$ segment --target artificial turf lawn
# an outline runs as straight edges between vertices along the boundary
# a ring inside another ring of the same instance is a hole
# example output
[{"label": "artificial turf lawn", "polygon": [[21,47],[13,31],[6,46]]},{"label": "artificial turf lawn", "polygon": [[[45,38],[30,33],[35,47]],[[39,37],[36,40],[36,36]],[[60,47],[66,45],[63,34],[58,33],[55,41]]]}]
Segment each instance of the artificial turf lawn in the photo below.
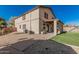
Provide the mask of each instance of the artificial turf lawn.
[{"label": "artificial turf lawn", "polygon": [[73,45],[79,46],[79,33],[73,32],[67,32],[69,33],[64,33],[56,36],[50,39],[57,41],[56,42],[68,44]]}]

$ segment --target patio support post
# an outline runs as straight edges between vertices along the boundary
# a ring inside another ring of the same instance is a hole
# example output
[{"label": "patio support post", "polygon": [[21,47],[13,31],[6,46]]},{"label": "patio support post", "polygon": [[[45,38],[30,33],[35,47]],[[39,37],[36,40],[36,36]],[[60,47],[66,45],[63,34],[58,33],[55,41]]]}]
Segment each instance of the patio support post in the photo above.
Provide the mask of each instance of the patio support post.
[{"label": "patio support post", "polygon": [[57,35],[57,20],[54,20],[54,35]]}]

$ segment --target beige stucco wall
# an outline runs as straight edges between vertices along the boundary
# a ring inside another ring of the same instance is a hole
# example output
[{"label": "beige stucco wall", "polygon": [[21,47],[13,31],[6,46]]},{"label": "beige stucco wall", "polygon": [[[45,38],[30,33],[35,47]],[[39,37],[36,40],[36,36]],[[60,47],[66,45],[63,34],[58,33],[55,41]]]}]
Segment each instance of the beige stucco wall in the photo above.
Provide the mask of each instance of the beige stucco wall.
[{"label": "beige stucco wall", "polygon": [[[44,20],[51,20],[53,16],[54,20],[55,19],[54,15],[53,15],[51,10],[47,8],[40,8],[40,12],[39,10],[40,14],[40,18]],[[45,11],[48,15],[48,19],[44,18],[44,15]]]},{"label": "beige stucco wall", "polygon": [[74,28],[76,27],[71,26],[73,27],[69,26],[64,26],[64,31],[70,32],[69,31]]},{"label": "beige stucco wall", "polygon": [[[22,26],[24,25],[22,24],[26,24],[26,28],[28,31],[32,31],[37,34],[39,33],[39,9],[37,9],[27,14],[25,14],[25,18],[27,19],[23,20],[22,18],[23,16],[20,17],[15,20],[15,27],[17,28],[17,32],[23,32]],[[19,27],[21,24],[21,30]]]},{"label": "beige stucco wall", "polygon": [[70,32],[79,32],[79,28],[75,28],[75,29]]},{"label": "beige stucco wall", "polygon": [[[26,24],[26,29],[29,31],[31,31],[35,33],[36,34],[40,34],[43,30],[43,26],[44,28],[43,23],[44,25],[44,20],[51,20],[55,20],[55,16],[53,15],[51,10],[48,8],[39,8],[37,9],[32,11],[26,14],[25,13],[25,17],[26,19],[24,21],[22,17],[24,16],[22,16],[16,19],[15,22],[15,27],[17,28],[17,32],[23,32],[22,26],[24,25],[22,24]],[[44,13],[47,13],[48,15],[48,19],[44,18]],[[52,31],[56,31],[56,26],[58,26],[53,24],[53,28],[54,30]],[[45,31],[49,30],[48,29],[47,27],[46,24],[45,25],[46,28]],[[49,29],[51,32],[51,26],[50,24]],[[21,24],[21,30],[19,27]],[[52,19],[52,18],[53,18],[54,19]],[[53,22],[54,24],[54,21]]]},{"label": "beige stucco wall", "polygon": [[79,28],[77,28],[74,26],[64,26],[64,31],[71,32],[79,32]]},{"label": "beige stucco wall", "polygon": [[[52,17],[55,18],[50,9],[46,8],[40,8],[39,13],[40,17],[39,15],[40,19],[40,25],[39,23],[40,26],[40,30],[39,28],[40,32],[43,30],[43,20],[53,20]],[[45,11],[48,15],[48,19],[44,18],[44,15]],[[45,25],[46,29],[45,31],[47,31],[47,27]]]}]

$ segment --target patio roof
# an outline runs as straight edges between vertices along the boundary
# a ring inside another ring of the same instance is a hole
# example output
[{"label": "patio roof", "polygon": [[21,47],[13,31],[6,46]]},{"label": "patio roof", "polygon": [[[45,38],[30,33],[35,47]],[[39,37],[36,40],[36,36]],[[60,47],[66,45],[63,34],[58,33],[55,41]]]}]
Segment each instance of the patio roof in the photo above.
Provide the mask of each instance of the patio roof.
[{"label": "patio roof", "polygon": [[56,19],[53,19],[49,20],[42,20],[45,22],[53,22],[55,20],[59,21],[60,23],[65,24],[60,20]]},{"label": "patio roof", "polygon": [[53,22],[53,20],[44,20],[44,22]]},{"label": "patio roof", "polygon": [[57,19],[52,19],[50,20],[42,20],[45,22],[52,22]]}]

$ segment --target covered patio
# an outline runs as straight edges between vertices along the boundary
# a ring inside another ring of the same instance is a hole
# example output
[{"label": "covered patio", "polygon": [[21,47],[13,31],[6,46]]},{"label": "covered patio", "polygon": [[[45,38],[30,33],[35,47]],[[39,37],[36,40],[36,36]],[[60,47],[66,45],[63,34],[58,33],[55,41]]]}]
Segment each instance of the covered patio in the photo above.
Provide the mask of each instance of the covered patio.
[{"label": "covered patio", "polygon": [[44,27],[46,27],[45,30],[46,33],[54,33],[55,36],[57,33],[57,20],[44,20],[43,28]]}]

